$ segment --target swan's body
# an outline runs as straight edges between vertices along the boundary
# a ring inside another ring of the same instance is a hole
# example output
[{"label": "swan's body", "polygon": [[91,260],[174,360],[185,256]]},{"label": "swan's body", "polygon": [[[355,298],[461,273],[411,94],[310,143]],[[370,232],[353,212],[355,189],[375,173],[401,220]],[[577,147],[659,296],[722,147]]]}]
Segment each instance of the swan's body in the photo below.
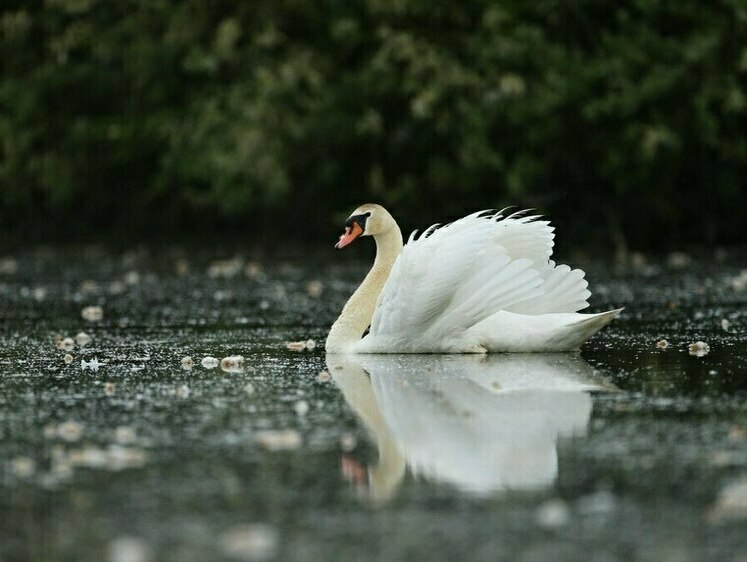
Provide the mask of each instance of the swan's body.
[{"label": "swan's body", "polygon": [[361,235],[373,235],[377,245],[377,255],[372,269],[346,305],[327,336],[326,351],[332,353],[459,353],[567,351],[575,349],[620,313],[619,309],[592,315],[576,312],[588,306],[589,293],[583,271],[551,262],[554,234],[549,222],[517,213],[506,217],[500,213],[475,213],[441,228],[431,227],[418,237],[413,233],[405,246],[398,225],[388,212],[380,205],[363,205],[352,214],[338,246],[343,247]]}]

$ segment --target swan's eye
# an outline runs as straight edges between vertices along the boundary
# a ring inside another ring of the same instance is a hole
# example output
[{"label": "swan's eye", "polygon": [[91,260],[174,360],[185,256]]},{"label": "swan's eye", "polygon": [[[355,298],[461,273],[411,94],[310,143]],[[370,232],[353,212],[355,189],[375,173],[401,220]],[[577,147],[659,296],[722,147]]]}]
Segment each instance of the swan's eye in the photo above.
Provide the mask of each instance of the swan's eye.
[{"label": "swan's eye", "polygon": [[346,221],[345,226],[348,227],[352,227],[354,223],[357,223],[363,231],[365,231],[367,218],[371,215],[370,211],[362,214],[352,216]]}]

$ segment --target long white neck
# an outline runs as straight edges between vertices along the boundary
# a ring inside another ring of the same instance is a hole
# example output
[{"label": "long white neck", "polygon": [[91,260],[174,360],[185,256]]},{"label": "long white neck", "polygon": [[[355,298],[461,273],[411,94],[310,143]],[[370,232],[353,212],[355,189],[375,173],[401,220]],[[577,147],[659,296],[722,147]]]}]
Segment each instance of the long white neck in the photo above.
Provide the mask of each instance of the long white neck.
[{"label": "long white neck", "polygon": [[376,257],[373,266],[364,280],[345,305],[340,315],[331,328],[326,341],[325,348],[328,353],[344,353],[350,350],[351,346],[360,340],[366,330],[370,325],[379,295],[388,278],[394,263],[402,250],[403,244],[401,231],[393,220],[393,227],[382,233],[374,236],[377,248]]}]

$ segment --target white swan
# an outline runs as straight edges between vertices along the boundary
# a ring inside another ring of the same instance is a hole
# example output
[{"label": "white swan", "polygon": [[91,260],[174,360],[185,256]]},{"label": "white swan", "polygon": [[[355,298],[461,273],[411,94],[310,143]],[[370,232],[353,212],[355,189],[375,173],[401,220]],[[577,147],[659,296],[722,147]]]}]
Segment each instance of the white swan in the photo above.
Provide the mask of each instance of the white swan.
[{"label": "white swan", "polygon": [[[592,409],[591,391],[616,391],[613,386],[596,376],[592,367],[577,354],[503,354],[486,356],[431,355],[417,358],[411,355],[327,355],[328,368],[345,399],[365,425],[378,450],[378,461],[358,470],[357,483],[366,496],[378,504],[391,498],[409,470],[414,476],[449,484],[469,494],[484,495],[506,490],[534,490],[552,486],[558,475],[558,439],[585,436]],[[357,462],[350,457],[346,464]]]},{"label": "white swan", "polygon": [[328,334],[325,347],[328,353],[459,353],[567,351],[576,349],[589,337],[615,318],[622,309],[595,314],[580,314],[576,312],[586,307],[589,293],[583,271],[551,262],[554,234],[549,222],[521,212],[506,216],[501,212],[477,212],[442,227],[435,224],[418,237],[414,231],[404,247],[400,228],[387,210],[377,204],[366,204],[356,209],[347,220],[346,229],[335,248],[343,248],[360,236],[373,236],[377,246],[377,254],[372,269],[349,300]]}]

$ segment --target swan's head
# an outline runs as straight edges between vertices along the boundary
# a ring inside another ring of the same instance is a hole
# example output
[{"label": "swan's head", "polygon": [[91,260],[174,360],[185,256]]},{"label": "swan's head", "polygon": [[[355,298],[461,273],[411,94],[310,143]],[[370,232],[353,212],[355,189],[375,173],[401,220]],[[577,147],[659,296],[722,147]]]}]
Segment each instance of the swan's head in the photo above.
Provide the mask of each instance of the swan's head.
[{"label": "swan's head", "polygon": [[378,204],[364,204],[359,207],[350,215],[345,224],[345,231],[341,236],[335,248],[340,249],[350,244],[357,238],[361,236],[374,236],[385,232],[392,228],[396,223],[388,211]]}]

